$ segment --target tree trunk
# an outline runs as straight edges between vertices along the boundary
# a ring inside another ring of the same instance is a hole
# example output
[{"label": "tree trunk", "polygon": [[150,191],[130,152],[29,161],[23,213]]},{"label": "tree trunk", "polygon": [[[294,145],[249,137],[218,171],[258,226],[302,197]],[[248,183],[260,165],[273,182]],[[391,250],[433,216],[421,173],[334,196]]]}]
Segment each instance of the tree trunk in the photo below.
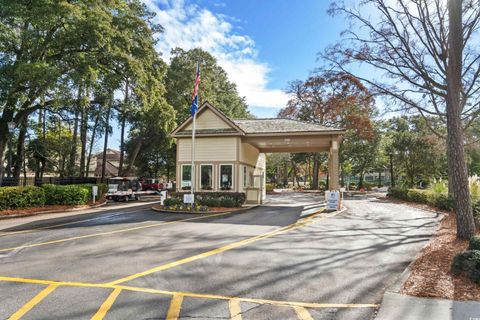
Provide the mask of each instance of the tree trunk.
[{"label": "tree trunk", "polygon": [[318,155],[316,152],[314,155],[313,175],[312,185],[311,189],[316,190],[320,189],[319,188],[319,182],[318,178],[319,174],[319,164],[320,166]]},{"label": "tree trunk", "polygon": [[125,133],[126,119],[127,107],[129,100],[129,85],[128,78],[125,83],[125,91],[124,104],[122,109],[121,120],[121,124],[120,145],[120,149],[119,170],[119,175],[122,175],[124,161],[125,149]]},{"label": "tree trunk", "polygon": [[75,166],[77,151],[78,130],[79,116],[79,111],[81,107],[81,97],[82,87],[83,86],[79,85],[77,93],[77,99],[75,108],[74,119],[74,125],[72,138],[72,142],[69,160],[69,172],[68,174],[72,177],[75,173]]},{"label": "tree trunk", "polygon": [[90,169],[90,166],[93,149],[93,144],[94,146],[96,132],[100,118],[100,112],[99,112],[96,117],[94,125],[92,130],[92,134],[89,145],[89,151],[87,159],[86,168],[86,177],[88,177]]},{"label": "tree trunk", "polygon": [[449,27],[448,44],[447,89],[447,131],[449,179],[452,179],[453,193],[457,224],[457,237],[463,239],[469,239],[475,234],[475,227],[469,190],[467,169],[464,152],[464,142],[462,122],[462,101],[461,97],[462,87],[462,61],[463,51],[462,4],[462,0],[449,0],[448,5]]},{"label": "tree trunk", "polygon": [[[102,166],[101,177],[101,181],[103,184],[105,180],[106,166],[106,156],[108,145],[109,128],[109,124],[111,108],[112,107],[110,104],[114,102],[109,100],[109,104],[106,115],[106,120],[104,136],[104,145],[103,149]],[[111,100],[113,100],[113,96],[112,94]]]},{"label": "tree trunk", "polygon": [[142,141],[139,137],[138,140],[139,141],[135,144],[135,148],[133,152],[127,167],[125,171],[128,175],[130,173],[132,169],[138,155],[141,149],[142,145]]},{"label": "tree trunk", "polygon": [[21,123],[16,149],[16,153],[17,155],[13,170],[13,176],[18,183],[20,180],[20,175],[22,170],[22,166],[24,161],[25,155],[25,140],[27,131],[28,121],[28,116],[25,116]]},{"label": "tree trunk", "polygon": [[0,186],[2,186],[3,177],[4,173],[4,160],[5,151],[8,140],[8,136],[9,134],[7,122],[0,119]]},{"label": "tree trunk", "polygon": [[88,116],[86,111],[86,107],[82,104],[80,123],[80,140],[81,144],[80,163],[80,177],[85,177],[86,159],[86,146],[87,140],[88,120]]}]

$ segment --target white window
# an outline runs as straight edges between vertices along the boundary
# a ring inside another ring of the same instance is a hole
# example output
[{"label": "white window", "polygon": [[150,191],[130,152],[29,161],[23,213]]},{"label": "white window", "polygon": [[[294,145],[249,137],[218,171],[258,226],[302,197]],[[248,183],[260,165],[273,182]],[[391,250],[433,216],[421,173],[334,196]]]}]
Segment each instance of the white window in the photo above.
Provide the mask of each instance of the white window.
[{"label": "white window", "polygon": [[192,169],[191,165],[182,165],[181,180],[181,187],[183,190],[187,190],[191,189],[191,187],[192,179],[191,181],[192,175]]},{"label": "white window", "polygon": [[219,175],[220,181],[220,189],[223,190],[231,190],[233,185],[233,165],[220,165],[220,177]]},{"label": "white window", "polygon": [[212,190],[213,188],[213,166],[211,165],[201,165],[201,189],[206,190]]}]

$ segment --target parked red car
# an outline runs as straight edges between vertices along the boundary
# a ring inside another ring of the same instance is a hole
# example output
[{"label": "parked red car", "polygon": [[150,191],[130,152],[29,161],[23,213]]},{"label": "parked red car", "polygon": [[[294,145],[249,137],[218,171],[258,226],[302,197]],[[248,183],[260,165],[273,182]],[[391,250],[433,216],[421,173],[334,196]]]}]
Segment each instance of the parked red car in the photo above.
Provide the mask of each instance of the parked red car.
[{"label": "parked red car", "polygon": [[160,191],[164,189],[164,187],[163,183],[160,182],[159,179],[146,178],[142,178],[140,181],[142,186],[142,190],[145,191],[151,190]]}]

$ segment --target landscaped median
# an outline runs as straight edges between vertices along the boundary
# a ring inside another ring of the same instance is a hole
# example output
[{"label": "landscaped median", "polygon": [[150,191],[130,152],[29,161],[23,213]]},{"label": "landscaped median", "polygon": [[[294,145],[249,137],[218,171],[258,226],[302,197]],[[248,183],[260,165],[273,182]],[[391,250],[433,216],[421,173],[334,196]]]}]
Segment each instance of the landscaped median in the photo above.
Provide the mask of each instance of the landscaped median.
[{"label": "landscaped median", "polygon": [[[441,210],[445,214],[436,233],[408,269],[410,273],[403,285],[401,293],[420,297],[439,298],[454,300],[480,300],[480,232],[469,241],[456,239],[456,221],[454,213],[453,201],[448,195],[446,185],[441,187],[438,182],[428,189],[410,189],[394,188],[390,190],[389,196],[421,206],[428,207],[436,211]],[[470,182],[475,223],[480,231],[480,201],[478,195],[480,189],[476,189],[476,183]]]},{"label": "landscaped median", "polygon": [[[65,185],[49,185],[47,184],[40,187],[32,186],[4,187],[0,188],[0,217],[5,216],[10,216],[29,215],[48,211],[62,210],[79,207],[83,207],[93,202],[92,190],[93,184]],[[105,184],[97,184],[98,188],[98,194],[95,198],[101,201],[108,188]]]},{"label": "landscaped median", "polygon": [[170,194],[170,198],[164,200],[164,205],[153,206],[152,209],[156,211],[176,213],[191,213],[195,214],[229,212],[238,211],[246,208],[241,206],[244,204],[246,199],[244,193],[224,192],[201,192],[195,193],[195,204],[185,204],[183,201],[183,196],[187,193],[181,192],[174,192]]}]

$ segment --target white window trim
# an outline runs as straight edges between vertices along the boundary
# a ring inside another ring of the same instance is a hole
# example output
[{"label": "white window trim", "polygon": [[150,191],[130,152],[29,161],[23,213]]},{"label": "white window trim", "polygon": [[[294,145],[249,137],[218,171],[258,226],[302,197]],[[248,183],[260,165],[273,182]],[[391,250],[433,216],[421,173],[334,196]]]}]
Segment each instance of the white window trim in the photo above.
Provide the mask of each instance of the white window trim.
[{"label": "white window trim", "polygon": [[[215,166],[212,164],[208,164],[209,163],[205,164],[200,164],[199,179],[200,188],[198,189],[208,191],[213,191],[215,187]],[[201,177],[202,171],[202,167],[204,166],[211,166],[212,170],[211,172],[212,172],[211,190],[205,189],[202,188],[202,180],[201,182],[202,176]]]},{"label": "white window trim", "polygon": [[[235,174],[234,173],[234,164],[230,164],[226,163],[224,164],[219,164],[218,169],[218,190],[221,191],[234,191],[235,189],[235,184],[234,178]],[[222,190],[221,173],[221,167],[223,166],[231,166],[232,170],[231,169],[232,180],[231,189],[229,190]]]},{"label": "white window trim", "polygon": [[[182,163],[181,168],[180,177],[181,175],[180,184],[180,188],[181,190],[184,186],[183,185],[184,178],[183,180],[183,176],[184,170],[182,169],[186,166],[190,166],[191,168],[191,164],[183,164]],[[192,174],[192,170],[190,174],[191,176],[190,183],[190,187],[192,187],[192,181],[193,179]],[[186,179],[185,181],[187,181]]]}]

